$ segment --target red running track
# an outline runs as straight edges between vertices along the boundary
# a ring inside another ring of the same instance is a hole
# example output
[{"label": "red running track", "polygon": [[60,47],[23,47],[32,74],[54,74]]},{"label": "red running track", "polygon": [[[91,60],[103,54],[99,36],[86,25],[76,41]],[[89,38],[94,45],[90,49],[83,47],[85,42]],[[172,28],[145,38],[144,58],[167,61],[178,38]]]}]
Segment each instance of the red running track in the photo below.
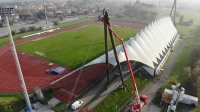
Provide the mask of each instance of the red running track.
[{"label": "red running track", "polygon": [[[26,85],[28,91],[31,92],[33,91],[36,86],[42,87],[51,82],[70,72],[72,71],[70,69],[66,69],[66,71],[60,75],[47,74],[45,71],[49,68],[52,68],[57,66],[59,66],[55,64],[53,65],[49,65],[49,62],[46,61],[35,57],[31,55],[25,54],[20,53],[22,52],[18,52],[19,61],[22,69],[22,71]],[[4,53],[4,54],[0,56],[0,92],[12,93],[21,92],[22,92],[22,89],[20,85],[21,83],[19,79],[18,73],[16,68],[15,63],[11,50],[9,50]]]},{"label": "red running track", "polygon": [[[45,73],[45,70],[49,68],[49,62],[42,60],[31,55],[23,54],[19,52],[18,51],[18,55],[21,66],[25,81],[28,92],[32,92],[35,87],[38,86],[42,87],[44,89],[55,87],[64,86],[68,87],[67,86],[67,82],[61,80],[60,83],[57,83],[51,86],[48,86],[49,83],[63,76],[64,75],[50,75]],[[9,93],[23,92],[22,91],[20,84],[21,83],[19,79],[14,60],[14,58],[10,49],[10,44],[7,44],[7,45],[0,47],[0,92]],[[83,24],[66,28],[43,34],[32,37],[27,38],[16,41],[15,40],[15,45],[17,45],[33,40],[46,37],[57,34],[72,30],[78,28],[88,25],[95,24],[103,24],[100,22],[89,22]],[[123,27],[133,28],[140,29],[144,27],[144,25],[135,23],[121,22],[112,22],[112,25],[117,25]],[[91,79],[85,78],[86,84],[89,83],[93,82],[93,79]],[[66,74],[70,72],[72,70],[68,69],[67,69],[65,73],[62,74]],[[55,65],[53,66],[57,66],[59,65]],[[84,80],[84,77],[80,77],[83,78]]]}]

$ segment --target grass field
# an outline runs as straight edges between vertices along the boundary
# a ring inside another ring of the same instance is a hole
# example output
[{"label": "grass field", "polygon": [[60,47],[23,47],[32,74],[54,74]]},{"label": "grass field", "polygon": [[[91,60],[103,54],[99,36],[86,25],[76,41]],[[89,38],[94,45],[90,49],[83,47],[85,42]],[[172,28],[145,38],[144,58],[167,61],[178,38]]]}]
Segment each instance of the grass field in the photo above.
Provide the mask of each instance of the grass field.
[{"label": "grass field", "polygon": [[[13,112],[18,112],[24,108],[26,107],[25,100],[20,97],[17,95],[0,95],[0,100],[1,98],[0,103],[0,112],[11,112],[11,110],[12,109]],[[11,106],[11,108],[10,110],[9,105]]]},{"label": "grass field", "polygon": [[[43,57],[43,59],[56,63],[60,65],[68,67],[74,69],[81,66],[84,61],[86,55],[90,46],[92,40],[94,39],[90,53],[88,58],[87,61],[88,62],[98,57],[104,53],[104,37],[103,26],[99,25],[92,25],[90,26],[63,33],[56,35],[43,39],[35,41],[28,42],[17,46],[17,50],[30,54],[32,54],[37,51],[44,52],[46,56],[47,57]],[[135,35],[138,30],[125,28],[118,27],[114,27],[114,31],[116,31],[119,36],[125,40],[126,40]],[[111,48],[111,44],[109,44],[109,48]],[[118,44],[120,42],[116,41],[117,45]]]},{"label": "grass field", "polygon": [[[64,28],[76,25],[83,23],[85,23],[87,19],[83,18],[84,19],[81,19],[73,21],[60,24],[55,27],[57,28]],[[27,35],[39,32],[43,31],[41,30],[35,30],[37,31],[32,31],[20,34],[15,34],[17,35],[13,36],[14,40],[15,41],[23,38],[20,37]],[[7,37],[1,37],[0,40],[0,47],[4,45],[9,43],[9,38]],[[89,18],[90,21],[94,19],[93,18]]]}]

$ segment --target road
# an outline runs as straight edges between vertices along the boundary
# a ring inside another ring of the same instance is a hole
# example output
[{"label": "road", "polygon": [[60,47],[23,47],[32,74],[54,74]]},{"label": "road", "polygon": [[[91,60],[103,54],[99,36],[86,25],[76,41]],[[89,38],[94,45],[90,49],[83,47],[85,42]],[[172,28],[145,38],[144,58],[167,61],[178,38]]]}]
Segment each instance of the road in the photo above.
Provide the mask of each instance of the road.
[{"label": "road", "polygon": [[[149,96],[149,100],[147,101],[151,102],[155,95],[157,90],[165,84],[167,76],[168,78],[172,70],[180,52],[183,46],[185,41],[184,39],[179,39],[180,42],[177,48],[174,52],[171,52],[171,56],[172,55],[170,60],[161,77],[165,77],[165,79],[162,79],[156,80],[150,84],[141,92],[139,93],[141,94],[143,93]],[[112,91],[116,89],[121,82],[119,78],[113,82],[113,83],[108,86],[106,91],[105,91],[99,95],[100,96],[93,101],[89,103],[91,104],[85,106],[90,109],[94,108],[97,105],[111,93]],[[142,108],[141,112],[160,112],[160,108],[156,105],[152,104],[151,105],[150,107],[146,105]],[[96,93],[98,87],[94,87],[94,90],[90,91],[91,93],[86,95],[86,96],[81,99],[84,100],[85,103],[92,99]],[[122,112],[128,112],[128,110],[126,109]],[[102,85],[106,85],[105,82],[107,81],[101,82],[105,84]],[[113,72],[112,74],[114,75]]]},{"label": "road", "polygon": [[[22,22],[18,23],[14,23],[14,24],[15,25],[11,26],[11,30],[14,30],[19,31],[20,28],[25,27],[27,28],[31,26],[35,26],[37,28],[41,26],[44,26],[46,22],[45,20],[41,20],[37,23],[33,24]],[[0,29],[0,37],[6,36],[8,33],[8,28],[7,27],[3,27],[1,28]],[[63,23],[71,21],[77,20],[80,18],[78,17],[75,17],[71,18],[65,18],[61,21],[59,22],[62,23]],[[50,21],[48,21],[48,24],[50,25],[54,24]]]},{"label": "road", "polygon": [[[179,40],[180,42],[176,50],[177,51],[172,52],[171,55],[172,55],[170,60],[161,77],[163,77],[168,78],[173,68],[177,58],[178,58],[178,56],[183,46],[185,41],[184,39],[181,39]],[[149,102],[153,102],[152,101],[158,89],[164,85],[166,81],[165,79],[159,79],[161,80],[156,80],[145,88],[141,93],[141,94],[143,93],[147,95],[148,97],[149,95]],[[141,112],[160,112],[160,108],[156,105],[152,104],[150,107],[146,105],[142,108]]]}]

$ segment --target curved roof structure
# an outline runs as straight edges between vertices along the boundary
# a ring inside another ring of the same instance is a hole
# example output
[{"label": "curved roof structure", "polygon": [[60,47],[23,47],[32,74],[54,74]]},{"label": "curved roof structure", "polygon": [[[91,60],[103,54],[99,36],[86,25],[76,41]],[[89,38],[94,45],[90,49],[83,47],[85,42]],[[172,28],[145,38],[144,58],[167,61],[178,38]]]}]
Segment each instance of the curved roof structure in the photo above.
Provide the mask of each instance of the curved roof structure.
[{"label": "curved roof structure", "polygon": [[[171,44],[175,38],[175,37],[178,32],[173,24],[173,23],[170,17],[163,17],[153,21],[147,25],[138,33],[133,37],[132,37],[124,43],[126,47],[126,51],[128,55],[129,60],[140,62],[154,69],[155,69],[154,63],[157,64],[158,64],[157,58],[158,59],[160,60],[162,56],[166,53],[166,49],[171,46]],[[120,45],[115,49],[117,49],[119,61],[121,62],[126,61],[125,54],[123,50],[121,45]],[[84,66],[88,66],[94,64],[101,63],[105,63],[105,54],[87,64]],[[113,50],[112,50],[108,52],[109,58],[109,63],[113,65],[116,65],[116,61],[115,56]]]}]

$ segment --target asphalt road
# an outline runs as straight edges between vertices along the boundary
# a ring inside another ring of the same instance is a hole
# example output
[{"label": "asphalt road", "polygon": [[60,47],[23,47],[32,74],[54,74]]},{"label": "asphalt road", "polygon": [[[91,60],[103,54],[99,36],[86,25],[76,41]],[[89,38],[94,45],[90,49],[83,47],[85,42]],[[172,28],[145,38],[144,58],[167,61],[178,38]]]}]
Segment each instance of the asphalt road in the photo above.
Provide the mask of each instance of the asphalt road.
[{"label": "asphalt road", "polygon": [[[15,22],[13,26],[11,26],[11,30],[13,30],[20,31],[18,30],[22,27],[27,27],[27,28],[31,26],[35,26],[37,28],[41,26],[44,26],[46,22],[45,20],[40,20],[39,22],[34,24],[30,24],[30,22],[28,23],[22,22],[16,23]],[[7,27],[3,27],[1,28],[0,29],[0,37],[6,36],[8,33],[8,28]],[[77,20],[80,18],[78,17],[75,17],[71,18],[65,18],[61,21],[59,22],[62,23],[63,23],[71,21]],[[50,19],[48,22],[49,25],[52,25],[53,24]]]},{"label": "asphalt road", "polygon": [[[141,93],[142,95],[142,93],[147,95],[148,96],[149,96],[148,102],[149,100],[150,104],[153,104],[150,107],[146,105],[142,108],[141,112],[160,112],[160,108],[158,106],[151,103],[158,89],[164,85],[166,81],[165,79],[159,79],[161,80],[156,80],[145,88]],[[179,40],[180,42],[176,50],[177,51],[171,52],[171,56],[172,55],[170,60],[161,77],[163,77],[168,78],[173,68],[177,58],[178,58],[178,56],[183,46],[185,41],[186,40],[182,39]]]}]

